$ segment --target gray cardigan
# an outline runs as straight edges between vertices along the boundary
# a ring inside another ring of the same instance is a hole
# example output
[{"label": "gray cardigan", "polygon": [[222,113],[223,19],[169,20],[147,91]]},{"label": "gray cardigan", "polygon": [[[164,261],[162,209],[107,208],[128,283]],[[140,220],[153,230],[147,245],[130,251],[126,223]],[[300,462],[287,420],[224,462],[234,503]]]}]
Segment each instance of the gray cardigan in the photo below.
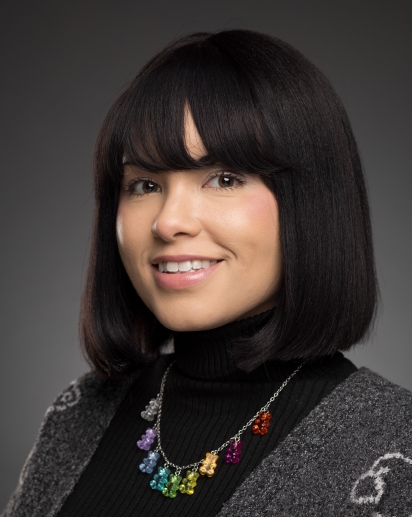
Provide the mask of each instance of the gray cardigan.
[{"label": "gray cardigan", "polygon": [[[316,407],[256,469],[240,486],[219,512],[218,517],[295,516],[333,516],[412,517],[412,393],[393,384],[367,369],[363,368],[350,376]],[[89,374],[72,383],[57,398],[47,412],[33,449],[23,468],[18,486],[1,517],[49,517],[56,516],[84,470],[130,385],[130,381],[113,381],[97,379]]]}]

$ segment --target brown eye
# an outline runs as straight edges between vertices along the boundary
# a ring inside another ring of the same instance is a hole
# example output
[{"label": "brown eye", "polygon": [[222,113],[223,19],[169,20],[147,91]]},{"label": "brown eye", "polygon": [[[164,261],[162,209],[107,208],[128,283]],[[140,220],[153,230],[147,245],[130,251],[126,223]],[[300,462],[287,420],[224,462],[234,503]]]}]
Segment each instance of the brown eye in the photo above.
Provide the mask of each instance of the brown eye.
[{"label": "brown eye", "polygon": [[160,186],[151,180],[137,180],[131,184],[128,188],[131,193],[138,195],[148,194],[156,192],[160,192]]},{"label": "brown eye", "polygon": [[239,177],[233,174],[229,173],[218,174],[210,179],[205,186],[206,187],[225,190],[226,189],[230,190],[235,188],[244,183],[245,181]]},{"label": "brown eye", "polygon": [[218,179],[218,183],[221,188],[233,187],[235,184],[235,178],[231,176],[227,176],[221,175]]},{"label": "brown eye", "polygon": [[151,193],[155,191],[157,186],[155,183],[149,180],[146,180],[142,182],[142,189],[144,193]]}]

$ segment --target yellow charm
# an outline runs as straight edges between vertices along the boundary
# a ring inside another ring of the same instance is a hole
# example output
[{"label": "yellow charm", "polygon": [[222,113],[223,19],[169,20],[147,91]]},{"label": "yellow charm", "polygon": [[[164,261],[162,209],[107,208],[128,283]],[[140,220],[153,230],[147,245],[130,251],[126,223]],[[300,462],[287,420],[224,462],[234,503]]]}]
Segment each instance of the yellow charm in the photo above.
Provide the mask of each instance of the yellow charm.
[{"label": "yellow charm", "polygon": [[205,475],[209,476],[207,477],[211,477],[215,474],[215,469],[217,466],[218,455],[207,452],[206,454],[206,458],[201,461],[202,465],[199,469],[200,474]]},{"label": "yellow charm", "polygon": [[183,493],[190,495],[193,495],[194,491],[194,487],[197,485],[196,481],[199,477],[199,473],[195,471],[187,470],[187,472],[186,476],[182,481],[179,487],[180,492]]}]

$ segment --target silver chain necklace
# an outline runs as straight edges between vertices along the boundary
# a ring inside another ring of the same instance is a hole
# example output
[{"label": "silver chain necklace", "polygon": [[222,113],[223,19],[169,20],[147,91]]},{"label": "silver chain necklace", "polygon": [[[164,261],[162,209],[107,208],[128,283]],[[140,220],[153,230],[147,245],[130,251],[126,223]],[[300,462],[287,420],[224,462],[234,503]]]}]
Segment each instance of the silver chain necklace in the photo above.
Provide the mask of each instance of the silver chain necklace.
[{"label": "silver chain necklace", "polygon": [[[161,444],[161,419],[163,403],[164,391],[168,374],[174,362],[168,366],[162,378],[159,392],[156,398],[152,399],[141,414],[142,418],[149,421],[156,419],[156,423],[152,428],[148,428],[137,444],[140,449],[148,451],[148,455],[139,466],[140,471],[148,474],[152,473],[161,455],[164,461],[164,467],[158,467],[158,471],[150,482],[150,488],[161,491],[164,496],[172,498],[176,497],[178,491],[190,495],[194,494],[194,488],[197,484],[196,480],[200,475],[213,476],[216,470],[219,453],[228,446],[225,457],[225,462],[237,464],[240,460],[242,445],[240,438],[247,428],[252,427],[252,433],[263,435],[267,434],[272,416],[268,411],[270,406],[289,382],[303,366],[304,362],[299,365],[285,380],[264,406],[262,406],[248,422],[218,448],[206,453],[206,457],[196,462],[183,466],[175,464],[169,460]],[[148,450],[157,438],[157,444],[153,452]],[[182,479],[180,472],[187,469],[186,477]],[[170,467],[175,468],[175,474],[172,473]]]}]

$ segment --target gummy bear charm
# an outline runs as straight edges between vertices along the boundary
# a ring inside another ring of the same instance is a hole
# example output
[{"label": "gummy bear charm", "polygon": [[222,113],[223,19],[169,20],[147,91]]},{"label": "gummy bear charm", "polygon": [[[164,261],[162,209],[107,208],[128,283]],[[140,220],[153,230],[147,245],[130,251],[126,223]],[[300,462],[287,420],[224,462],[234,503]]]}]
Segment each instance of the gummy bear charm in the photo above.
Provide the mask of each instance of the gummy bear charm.
[{"label": "gummy bear charm", "polygon": [[199,477],[199,473],[195,471],[187,470],[186,476],[182,481],[182,482],[179,487],[180,492],[185,494],[192,495],[194,492],[194,488],[197,484],[196,481]]},{"label": "gummy bear charm", "polygon": [[145,434],[141,436],[141,440],[137,441],[137,445],[140,449],[148,451],[149,450],[157,435],[157,431],[156,429],[148,428],[145,433]]},{"label": "gummy bear charm", "polygon": [[272,416],[269,412],[260,412],[258,417],[255,421],[253,426],[252,427],[252,433],[254,434],[258,434],[263,435],[267,434],[270,423]]},{"label": "gummy bear charm", "polygon": [[145,473],[151,474],[160,456],[160,454],[156,452],[150,451],[149,452],[147,457],[143,459],[143,463],[140,464],[139,467],[140,470]]},{"label": "gummy bear charm", "polygon": [[207,452],[206,454],[206,458],[201,461],[202,465],[199,469],[200,474],[205,475],[209,476],[207,477],[212,477],[214,474],[215,469],[217,466],[218,455]]},{"label": "gummy bear charm", "polygon": [[167,497],[174,498],[175,498],[178,490],[179,490],[179,484],[182,479],[182,477],[178,475],[174,474],[170,474],[169,479],[170,480],[166,482],[164,489],[163,487],[162,494]]},{"label": "gummy bear charm", "polygon": [[165,484],[167,483],[168,479],[168,477],[171,471],[168,468],[164,467],[158,467],[158,473],[154,475],[152,480],[150,482],[150,487],[153,489],[161,491],[165,488]]},{"label": "gummy bear charm", "polygon": [[145,406],[145,410],[141,412],[141,417],[148,421],[153,421],[155,417],[155,416],[158,412],[159,408],[159,404],[157,400],[158,399],[151,399],[148,405]]},{"label": "gummy bear charm", "polygon": [[231,439],[229,443],[229,445],[226,451],[225,460],[226,463],[231,463],[236,464],[240,461],[240,457],[242,452],[242,448],[243,442]]}]

